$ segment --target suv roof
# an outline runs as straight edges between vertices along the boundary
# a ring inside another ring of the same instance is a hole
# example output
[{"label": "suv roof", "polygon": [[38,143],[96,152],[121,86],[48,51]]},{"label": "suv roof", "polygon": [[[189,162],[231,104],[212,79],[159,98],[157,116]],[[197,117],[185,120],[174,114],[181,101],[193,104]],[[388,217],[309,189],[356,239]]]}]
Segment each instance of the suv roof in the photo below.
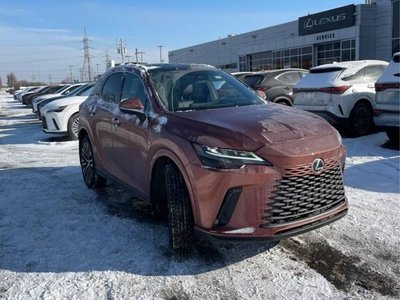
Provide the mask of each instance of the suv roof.
[{"label": "suv roof", "polygon": [[313,72],[317,73],[319,69],[320,70],[327,69],[338,69],[336,70],[345,69],[351,69],[356,68],[358,69],[363,67],[367,65],[376,64],[389,64],[385,61],[379,60],[360,60],[358,61],[351,61],[341,62],[326,64],[314,67],[309,70],[312,74]]}]

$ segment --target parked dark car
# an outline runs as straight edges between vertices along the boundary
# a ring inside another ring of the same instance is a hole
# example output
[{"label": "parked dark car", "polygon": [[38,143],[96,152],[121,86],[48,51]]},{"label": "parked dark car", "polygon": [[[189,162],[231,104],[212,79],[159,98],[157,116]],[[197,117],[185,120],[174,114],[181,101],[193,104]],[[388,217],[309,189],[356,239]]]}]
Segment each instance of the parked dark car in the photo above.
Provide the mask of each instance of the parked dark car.
[{"label": "parked dark car", "polygon": [[42,95],[49,94],[53,93],[63,86],[64,85],[53,85],[49,86],[46,86],[39,90],[34,92],[28,93],[22,96],[22,103],[26,105],[30,105],[33,99],[38,96]]},{"label": "parked dark car", "polygon": [[258,72],[248,75],[246,75],[240,79],[255,90],[260,90],[264,91],[268,100],[274,102],[285,105],[292,106],[293,102],[293,88],[299,80],[305,76],[309,71],[302,69],[281,69],[279,70],[274,70]]},{"label": "parked dark car", "polygon": [[119,182],[137,196],[153,204],[155,215],[168,215],[170,240],[173,249],[182,250],[190,248],[194,241],[195,232],[200,235],[205,234],[215,238],[236,239],[264,239],[277,240],[314,229],[339,219],[346,214],[348,207],[342,177],[345,159],[345,148],[337,131],[323,119],[311,113],[262,100],[255,92],[232,76],[211,66],[187,64],[155,64],[151,65],[122,65],[111,69],[100,79],[93,92],[80,106],[79,129],[79,152],[83,178],[86,186],[93,189],[105,186],[107,178]]}]

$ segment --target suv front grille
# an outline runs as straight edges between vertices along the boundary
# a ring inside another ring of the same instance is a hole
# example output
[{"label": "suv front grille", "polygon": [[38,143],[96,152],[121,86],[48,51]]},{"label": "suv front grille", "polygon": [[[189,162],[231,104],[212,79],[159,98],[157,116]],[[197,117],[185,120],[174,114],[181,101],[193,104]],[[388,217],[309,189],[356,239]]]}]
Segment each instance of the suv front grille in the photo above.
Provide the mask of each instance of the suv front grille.
[{"label": "suv front grille", "polygon": [[261,227],[266,227],[283,224],[304,219],[321,214],[334,208],[344,203],[345,199],[344,187],[340,165],[337,161],[334,168],[324,170],[320,175],[308,174],[305,175],[301,170],[297,176],[291,175],[298,171],[287,172],[282,178],[278,180],[264,211],[263,221],[267,223],[261,224]]}]

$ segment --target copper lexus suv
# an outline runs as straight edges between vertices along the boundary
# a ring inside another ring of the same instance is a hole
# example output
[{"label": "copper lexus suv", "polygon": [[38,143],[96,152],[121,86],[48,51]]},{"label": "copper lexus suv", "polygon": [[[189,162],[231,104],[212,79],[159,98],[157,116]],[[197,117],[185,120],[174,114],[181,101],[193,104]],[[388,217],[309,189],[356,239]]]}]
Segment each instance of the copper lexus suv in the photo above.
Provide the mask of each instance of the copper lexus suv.
[{"label": "copper lexus suv", "polygon": [[84,181],[89,188],[98,188],[104,186],[107,178],[119,182],[137,196],[151,203],[158,216],[168,216],[171,247],[176,250],[188,249],[195,241],[195,236],[206,234],[211,237],[238,239],[268,239],[277,240],[314,229],[337,220],[347,214],[348,204],[344,191],[343,174],[345,159],[345,148],[337,131],[321,118],[311,113],[264,101],[252,90],[232,76],[211,66],[188,64],[157,64],[151,65],[123,65],[113,68],[104,74],[96,86],[93,93],[80,107],[79,153]]}]

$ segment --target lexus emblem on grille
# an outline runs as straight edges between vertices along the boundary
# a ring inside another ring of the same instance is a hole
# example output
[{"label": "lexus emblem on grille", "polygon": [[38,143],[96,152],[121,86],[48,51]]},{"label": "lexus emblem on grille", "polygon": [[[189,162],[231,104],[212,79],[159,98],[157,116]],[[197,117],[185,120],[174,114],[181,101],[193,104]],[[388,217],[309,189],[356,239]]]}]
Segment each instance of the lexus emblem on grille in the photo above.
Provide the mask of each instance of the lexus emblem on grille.
[{"label": "lexus emblem on grille", "polygon": [[317,175],[322,173],[325,167],[325,164],[323,160],[319,158],[318,158],[314,160],[312,164],[312,169],[313,173]]}]

